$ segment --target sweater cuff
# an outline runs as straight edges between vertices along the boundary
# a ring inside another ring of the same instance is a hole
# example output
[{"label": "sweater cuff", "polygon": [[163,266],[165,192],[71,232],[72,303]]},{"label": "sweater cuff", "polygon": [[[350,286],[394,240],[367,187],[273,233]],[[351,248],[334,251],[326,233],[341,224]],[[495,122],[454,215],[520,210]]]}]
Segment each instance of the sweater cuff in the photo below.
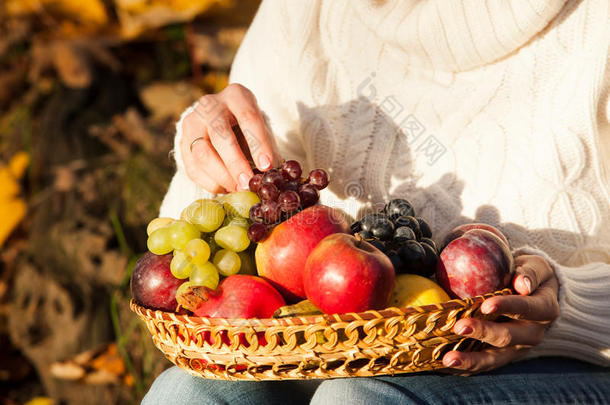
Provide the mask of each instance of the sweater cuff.
[{"label": "sweater cuff", "polygon": [[183,209],[189,204],[197,199],[208,198],[214,198],[215,195],[205,190],[193,182],[188,176],[185,169],[180,146],[182,134],[182,124],[185,117],[194,110],[198,102],[197,101],[183,112],[179,120],[176,125],[176,132],[173,149],[170,153],[174,158],[177,168],[176,172],[173,177],[168,190],[161,204],[159,215],[161,217],[179,218]]},{"label": "sweater cuff", "polygon": [[176,163],[177,169],[179,171],[185,171],[184,166],[180,144],[182,136],[182,127],[183,121],[187,115],[191,113],[195,109],[198,102],[200,101],[196,101],[196,102],[186,109],[182,113],[179,120],[176,124],[176,134],[174,138],[174,143],[173,147],[172,154]]},{"label": "sweater cuff", "polygon": [[577,267],[571,267],[560,265],[546,254],[538,249],[527,246],[513,251],[514,257],[526,254],[538,255],[546,259],[554,270],[559,282],[559,292],[558,296],[560,312],[559,316],[552,324],[541,343],[530,350],[528,358],[544,356],[558,356],[569,357],[604,366],[610,366],[610,300],[607,295],[610,290],[610,265],[605,263],[590,263]]}]

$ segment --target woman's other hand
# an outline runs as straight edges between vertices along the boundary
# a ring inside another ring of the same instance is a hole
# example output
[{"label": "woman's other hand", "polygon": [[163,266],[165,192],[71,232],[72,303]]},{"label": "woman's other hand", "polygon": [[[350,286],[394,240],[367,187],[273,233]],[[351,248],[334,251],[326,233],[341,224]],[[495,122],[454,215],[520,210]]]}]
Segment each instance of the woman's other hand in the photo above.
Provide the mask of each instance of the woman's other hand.
[{"label": "woman's other hand", "polygon": [[513,319],[507,322],[494,322],[471,318],[458,320],[454,327],[454,332],[460,335],[477,339],[489,343],[492,347],[479,352],[467,352],[450,351],[443,356],[443,364],[447,367],[465,372],[465,374],[477,373],[500,367],[526,354],[527,350],[541,342],[549,325],[559,315],[558,294],[558,281],[551,266],[544,258],[536,255],[523,255],[515,258],[515,274],[513,280],[513,287],[518,294],[506,296],[497,296],[485,300],[481,306],[481,313],[504,315]]},{"label": "woman's other hand", "polygon": [[[219,93],[206,95],[199,99],[193,111],[182,120],[182,136],[179,145],[187,175],[196,183],[208,191],[214,193],[230,192],[248,188],[248,182],[253,174],[249,161],[243,149],[249,152],[257,168],[262,171],[269,169],[277,158],[274,152],[273,142],[270,136],[255,97],[250,90],[239,84],[231,84]],[[233,131],[237,125],[243,134],[243,139]]]}]

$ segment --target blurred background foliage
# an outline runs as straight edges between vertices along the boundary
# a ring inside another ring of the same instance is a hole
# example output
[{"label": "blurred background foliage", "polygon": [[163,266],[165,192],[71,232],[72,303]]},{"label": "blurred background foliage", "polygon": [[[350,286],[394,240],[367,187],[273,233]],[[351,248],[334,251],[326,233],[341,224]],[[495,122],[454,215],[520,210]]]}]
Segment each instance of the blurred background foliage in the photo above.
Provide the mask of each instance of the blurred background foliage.
[{"label": "blurred background foliage", "polygon": [[231,61],[258,6],[259,0],[4,0],[0,2],[0,404],[137,404],[156,375],[170,365],[154,347],[145,326],[129,311],[129,272],[138,254],[145,250],[145,226],[156,214],[174,169],[170,154],[176,121],[182,111],[202,94],[220,91],[226,84]]}]

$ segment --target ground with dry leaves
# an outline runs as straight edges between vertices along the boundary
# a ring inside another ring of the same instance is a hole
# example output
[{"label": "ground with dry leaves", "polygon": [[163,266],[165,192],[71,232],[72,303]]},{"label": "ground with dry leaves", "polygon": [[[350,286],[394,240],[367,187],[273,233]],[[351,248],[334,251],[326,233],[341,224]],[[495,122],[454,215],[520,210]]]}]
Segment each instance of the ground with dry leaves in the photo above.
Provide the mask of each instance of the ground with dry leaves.
[{"label": "ground with dry leaves", "polygon": [[59,404],[90,404],[137,403],[155,376],[169,364],[153,346],[146,328],[129,310],[129,271],[138,255],[145,250],[145,224],[155,216],[174,169],[168,152],[171,148],[175,120],[182,110],[202,94],[224,88],[233,55],[257,6],[257,2],[156,0],[151,1],[99,0],[86,2],[70,0],[5,0],[0,9],[0,404],[21,404],[41,395]]}]

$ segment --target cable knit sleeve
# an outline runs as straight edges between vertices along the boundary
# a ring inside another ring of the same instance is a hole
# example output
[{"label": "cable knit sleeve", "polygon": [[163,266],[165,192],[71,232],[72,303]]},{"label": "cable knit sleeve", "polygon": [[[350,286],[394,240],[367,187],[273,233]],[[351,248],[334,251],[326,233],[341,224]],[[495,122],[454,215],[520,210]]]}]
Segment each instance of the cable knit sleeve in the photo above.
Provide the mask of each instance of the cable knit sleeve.
[{"label": "cable knit sleeve", "polygon": [[[281,156],[288,158],[303,159],[304,155],[299,138],[295,136],[297,125],[294,111],[289,106],[296,104],[289,99],[290,93],[285,90],[286,78],[284,73],[290,69],[278,69],[279,66],[284,66],[290,61],[285,56],[289,35],[278,35],[278,30],[288,22],[282,17],[283,2],[275,2],[263,1],[241,44],[232,66],[230,83],[239,83],[249,88],[256,96],[260,108],[263,112],[273,135]],[[178,218],[183,208],[195,199],[213,196],[191,180],[186,173],[179,146],[182,134],[182,120],[195,106],[191,106],[182,115],[176,126],[173,155],[176,162],[177,170],[171,182],[160,209],[160,216]]]},{"label": "cable knit sleeve", "polygon": [[542,342],[531,350],[527,357],[552,356],[566,356],[610,367],[610,301],[607,296],[610,291],[610,264],[598,262],[590,263],[577,267],[571,267],[560,265],[539,249],[528,247],[522,247],[514,252],[515,256],[526,254],[535,254],[544,257],[552,266],[559,281],[559,295],[560,315],[553,323],[547,332]]},{"label": "cable knit sleeve", "polygon": [[[298,22],[293,19],[299,14],[293,9],[308,6],[305,1],[301,4],[289,3],[284,0],[267,0],[262,2],[233,62],[230,77],[230,83],[239,83],[250,89],[256,97],[259,107],[263,113],[282,157],[304,161],[305,153],[298,131],[299,122],[295,99],[292,92],[291,75],[296,69],[294,58],[290,56],[293,35],[290,27],[298,26]],[[293,11],[287,13],[288,8]]]}]

